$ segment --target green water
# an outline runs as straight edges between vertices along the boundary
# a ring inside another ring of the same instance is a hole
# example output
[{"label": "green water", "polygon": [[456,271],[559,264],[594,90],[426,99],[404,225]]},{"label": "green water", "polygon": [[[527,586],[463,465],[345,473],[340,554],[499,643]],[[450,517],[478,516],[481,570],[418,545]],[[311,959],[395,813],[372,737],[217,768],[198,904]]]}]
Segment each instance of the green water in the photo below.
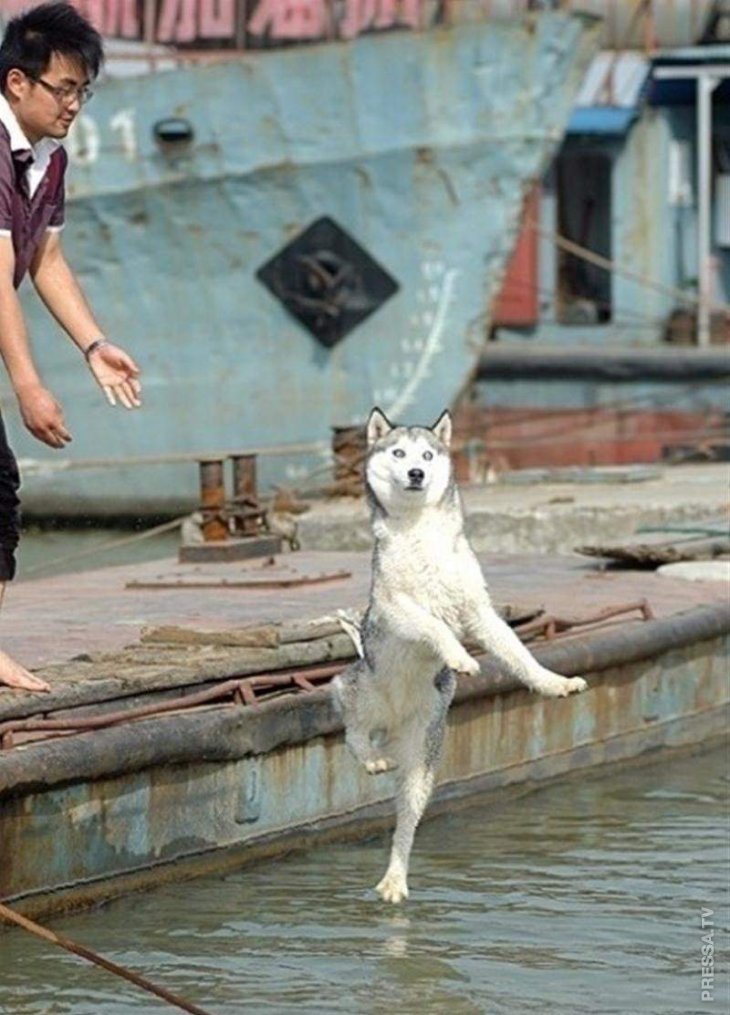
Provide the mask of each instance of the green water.
[{"label": "green water", "polygon": [[[321,849],[117,901],[95,911],[50,921],[53,928],[160,982],[215,1013],[405,1013],[409,1015],[535,1014],[720,1015],[728,1010],[728,753],[716,748],[702,755],[565,782],[499,806],[484,801],[469,809],[427,822],[419,831],[412,864],[410,901],[403,907],[385,907],[366,889],[379,879],[386,859],[387,838]],[[0,936],[0,1011],[9,1015],[117,1015],[172,1012],[173,1008],[53,947],[14,930]],[[715,967],[713,1001],[701,1001],[702,908],[711,911]]]},{"label": "green water", "polygon": [[[23,531],[17,556],[18,566],[17,580],[21,581],[110,566],[137,563],[176,555],[180,538],[178,530],[129,543],[129,538],[153,527],[154,522],[140,521],[138,528],[114,529],[91,526],[74,529],[44,529],[29,527]],[[121,546],[109,545],[122,540],[126,543]]]}]

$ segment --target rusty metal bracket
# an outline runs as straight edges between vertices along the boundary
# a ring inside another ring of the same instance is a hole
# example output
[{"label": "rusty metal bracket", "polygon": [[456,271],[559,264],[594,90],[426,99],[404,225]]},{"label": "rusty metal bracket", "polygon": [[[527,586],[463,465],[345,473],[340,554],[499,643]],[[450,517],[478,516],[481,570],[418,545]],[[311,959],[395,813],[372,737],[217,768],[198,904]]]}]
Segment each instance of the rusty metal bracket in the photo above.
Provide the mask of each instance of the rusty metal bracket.
[{"label": "rusty metal bracket", "polygon": [[546,614],[526,623],[515,626],[515,631],[523,641],[543,635],[547,640],[552,640],[579,627],[596,627],[609,620],[637,611],[641,613],[643,621],[654,619],[654,614],[647,599],[642,599],[633,602],[605,608],[592,615],[569,618]]},{"label": "rusty metal bracket", "polygon": [[77,717],[72,716],[62,719],[49,719],[44,715],[17,720],[10,720],[0,724],[0,750],[8,750],[22,742],[91,731],[178,711],[184,711],[207,705],[225,704],[243,706],[258,706],[260,699],[283,693],[311,693],[344,669],[348,662],[332,663],[252,675],[244,678],[236,678],[195,693],[140,707],[93,716]]}]

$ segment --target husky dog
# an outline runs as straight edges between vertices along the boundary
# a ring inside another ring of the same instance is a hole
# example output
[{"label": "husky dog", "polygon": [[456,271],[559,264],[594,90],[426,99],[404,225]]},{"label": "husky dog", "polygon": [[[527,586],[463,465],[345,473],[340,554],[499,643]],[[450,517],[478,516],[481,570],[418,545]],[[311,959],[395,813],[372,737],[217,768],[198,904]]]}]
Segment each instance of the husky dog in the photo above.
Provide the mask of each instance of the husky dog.
[{"label": "husky dog", "polygon": [[359,632],[352,635],[361,657],[332,682],[334,701],[344,719],[347,745],[372,775],[397,767],[397,819],[389,865],[376,890],[385,901],[397,903],[408,897],[407,872],[415,832],[432,790],[435,770],[444,737],[447,712],[454,693],[457,673],[476,675],[481,667],[461,643],[477,644],[494,656],[505,671],[542,695],[561,697],[587,688],[582,678],[563,678],[540,665],[492,607],[482,571],[464,533],[463,512],[450,461],[451,417],[446,411],[431,428],[393,426],[378,408],[371,411],[367,426],[366,490],[371,509],[374,546],[370,600]]}]

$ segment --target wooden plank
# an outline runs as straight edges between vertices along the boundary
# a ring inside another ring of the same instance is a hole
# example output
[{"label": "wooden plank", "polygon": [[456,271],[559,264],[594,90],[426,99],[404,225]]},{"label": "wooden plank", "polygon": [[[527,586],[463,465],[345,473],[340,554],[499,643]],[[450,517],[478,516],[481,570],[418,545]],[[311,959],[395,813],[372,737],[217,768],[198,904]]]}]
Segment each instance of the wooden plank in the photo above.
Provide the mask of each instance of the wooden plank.
[{"label": "wooden plank", "polygon": [[643,529],[628,539],[617,543],[588,545],[576,547],[576,551],[587,556],[608,558],[616,561],[645,567],[687,561],[713,559],[730,553],[730,533],[727,520],[722,518],[716,520],[692,522]]}]

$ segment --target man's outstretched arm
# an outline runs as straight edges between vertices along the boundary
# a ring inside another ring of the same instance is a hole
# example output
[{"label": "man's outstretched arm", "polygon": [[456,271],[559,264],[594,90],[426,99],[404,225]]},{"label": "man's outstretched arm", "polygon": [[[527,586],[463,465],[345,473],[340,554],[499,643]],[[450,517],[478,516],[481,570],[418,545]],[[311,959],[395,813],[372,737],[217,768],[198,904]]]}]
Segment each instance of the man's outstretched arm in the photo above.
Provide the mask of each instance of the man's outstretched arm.
[{"label": "man's outstretched arm", "polygon": [[52,395],[43,385],[33,360],[22,311],[13,282],[15,259],[12,238],[3,234],[0,238],[0,349],[25,425],[36,438],[54,448],[61,448],[71,440],[71,436],[65,426],[61,408]]},{"label": "man's outstretched arm", "polygon": [[30,268],[31,277],[42,300],[53,316],[85,355],[91,371],[112,405],[118,400],[129,409],[140,406],[139,368],[124,350],[104,339],[80,286],[63,253],[60,232],[49,230],[41,243]]}]

